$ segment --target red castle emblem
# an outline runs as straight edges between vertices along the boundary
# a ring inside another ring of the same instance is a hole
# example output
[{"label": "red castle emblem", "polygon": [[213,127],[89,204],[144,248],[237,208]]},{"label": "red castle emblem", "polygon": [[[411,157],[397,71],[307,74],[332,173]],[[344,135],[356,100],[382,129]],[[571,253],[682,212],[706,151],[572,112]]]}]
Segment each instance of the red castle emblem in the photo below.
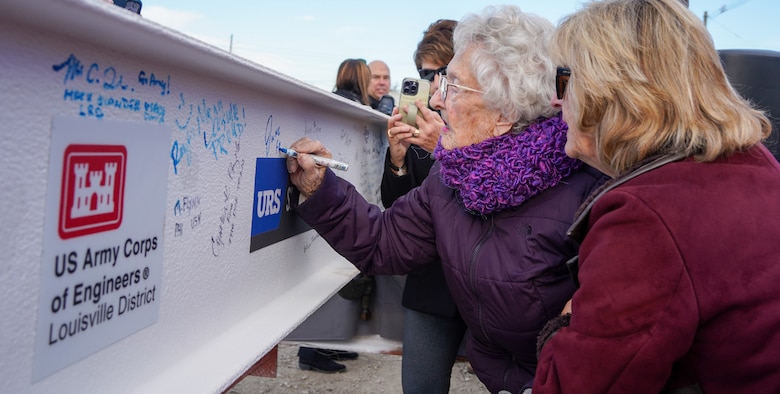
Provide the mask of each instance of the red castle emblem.
[{"label": "red castle emblem", "polygon": [[125,147],[120,145],[69,145],[64,152],[58,231],[61,239],[65,239],[117,229],[122,221],[127,151]]}]

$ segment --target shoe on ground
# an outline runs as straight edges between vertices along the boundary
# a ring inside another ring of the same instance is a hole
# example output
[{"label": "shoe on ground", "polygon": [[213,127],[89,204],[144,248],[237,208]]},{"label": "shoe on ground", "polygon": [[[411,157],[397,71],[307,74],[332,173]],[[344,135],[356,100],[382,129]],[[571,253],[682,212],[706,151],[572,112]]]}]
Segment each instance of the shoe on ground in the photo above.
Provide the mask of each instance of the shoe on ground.
[{"label": "shoe on ground", "polygon": [[358,358],[358,353],[356,352],[340,350],[328,349],[316,349],[317,352],[327,357],[332,360],[339,361],[350,360],[354,360]]},{"label": "shoe on ground", "polygon": [[299,360],[299,368],[303,370],[310,370],[325,373],[332,373],[345,372],[347,367],[332,360],[326,356],[318,352],[319,349],[304,347],[300,347],[298,352]]}]

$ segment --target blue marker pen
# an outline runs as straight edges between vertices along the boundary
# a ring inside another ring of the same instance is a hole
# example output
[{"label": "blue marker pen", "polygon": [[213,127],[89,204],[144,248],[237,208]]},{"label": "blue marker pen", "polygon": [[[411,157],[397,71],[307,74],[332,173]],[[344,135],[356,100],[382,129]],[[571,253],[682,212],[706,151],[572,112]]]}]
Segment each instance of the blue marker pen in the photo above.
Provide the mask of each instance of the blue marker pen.
[{"label": "blue marker pen", "polygon": [[[315,163],[321,166],[324,166],[343,171],[347,171],[349,167],[349,164],[341,162],[331,159],[311,154],[309,155]],[[281,148],[280,146],[279,151],[280,151],[288,156],[293,157],[297,157],[298,153],[294,150],[290,148]]]}]

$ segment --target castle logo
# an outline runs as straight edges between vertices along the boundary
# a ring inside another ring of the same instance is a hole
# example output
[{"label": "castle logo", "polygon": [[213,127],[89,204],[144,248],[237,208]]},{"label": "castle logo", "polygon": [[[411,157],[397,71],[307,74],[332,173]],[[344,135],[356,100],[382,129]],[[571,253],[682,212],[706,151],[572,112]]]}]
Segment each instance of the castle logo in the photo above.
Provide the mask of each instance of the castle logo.
[{"label": "castle logo", "polygon": [[68,145],[64,152],[61,188],[58,232],[61,239],[65,239],[117,229],[122,221],[127,152],[123,145]]}]

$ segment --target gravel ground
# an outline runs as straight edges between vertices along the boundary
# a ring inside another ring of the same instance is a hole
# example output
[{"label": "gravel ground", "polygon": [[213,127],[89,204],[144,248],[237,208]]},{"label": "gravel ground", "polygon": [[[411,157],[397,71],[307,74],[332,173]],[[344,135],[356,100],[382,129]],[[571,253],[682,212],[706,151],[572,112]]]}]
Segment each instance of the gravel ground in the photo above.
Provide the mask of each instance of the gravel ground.
[{"label": "gravel ground", "polygon": [[[297,350],[300,343],[282,341],[278,347],[277,377],[271,378],[248,376],[243,379],[226,393],[231,394],[290,393],[310,394],[317,393],[357,394],[380,393],[401,393],[401,355],[359,351],[359,359],[340,362],[347,366],[347,372],[332,374],[301,370],[298,366]],[[466,362],[455,362],[452,373],[450,393],[472,393],[476,394],[489,393],[485,387],[473,373],[468,372]]]}]

